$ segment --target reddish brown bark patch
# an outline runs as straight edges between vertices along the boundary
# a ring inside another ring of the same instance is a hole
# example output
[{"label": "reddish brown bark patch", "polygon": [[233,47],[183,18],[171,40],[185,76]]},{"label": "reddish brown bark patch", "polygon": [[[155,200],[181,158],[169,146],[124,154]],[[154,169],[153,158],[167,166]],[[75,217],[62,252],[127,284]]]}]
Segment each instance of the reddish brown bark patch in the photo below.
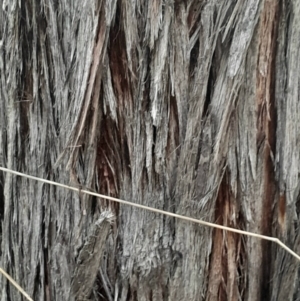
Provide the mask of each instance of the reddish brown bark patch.
[{"label": "reddish brown bark patch", "polygon": [[[242,297],[244,289],[245,281],[241,274],[245,255],[245,251],[243,245],[242,237],[238,234],[215,228],[213,236],[213,249],[211,257],[211,263],[209,277],[209,284],[207,298],[208,301],[236,300],[240,300]],[[226,174],[220,187],[216,203],[216,212],[215,216],[217,225],[218,224],[235,228],[241,228],[242,220],[239,214],[235,199],[230,191],[230,187],[227,181],[227,177]]]},{"label": "reddish brown bark patch", "polygon": [[285,194],[281,195],[280,195],[278,203],[278,223],[280,227],[281,233],[282,234],[284,234],[286,229],[285,223],[286,217],[286,199]]},{"label": "reddish brown bark patch", "polygon": [[[275,80],[274,76],[275,72],[276,42],[276,35],[278,23],[278,1],[271,1],[269,0],[265,2],[261,16],[260,25],[258,33],[259,43],[259,49],[257,67],[257,88],[256,100],[257,114],[257,135],[258,139],[257,143],[257,152],[262,153],[263,159],[263,174],[264,188],[262,201],[263,201],[261,221],[261,232],[265,235],[272,235],[272,221],[273,205],[275,194],[275,187],[276,187],[273,158],[275,153],[276,121],[275,94]],[[263,269],[262,270],[262,298],[267,299],[269,292],[269,288],[271,252],[271,242],[261,241],[263,253],[262,262]]]},{"label": "reddish brown bark patch", "polygon": [[[119,170],[120,162],[120,156],[119,154],[120,146],[118,138],[116,134],[116,126],[110,118],[105,118],[101,125],[101,134],[98,146],[97,157],[98,178],[98,182],[99,190],[103,194],[114,197],[118,197],[119,186],[118,179],[119,179],[118,175],[121,171]],[[105,200],[101,200],[101,207],[102,205],[104,210],[108,207],[113,210],[114,213],[118,213],[118,203],[113,202]]]}]

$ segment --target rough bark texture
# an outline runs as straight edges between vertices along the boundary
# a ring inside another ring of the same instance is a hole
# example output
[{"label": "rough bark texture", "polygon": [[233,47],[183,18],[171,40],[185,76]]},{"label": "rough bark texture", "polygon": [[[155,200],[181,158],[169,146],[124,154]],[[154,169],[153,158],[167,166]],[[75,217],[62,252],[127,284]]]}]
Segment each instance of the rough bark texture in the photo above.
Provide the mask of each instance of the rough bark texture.
[{"label": "rough bark texture", "polygon": [[[86,186],[99,192],[153,207],[238,228],[278,237],[296,252],[300,253],[299,235],[300,207],[300,139],[300,4],[298,0],[202,0],[103,0],[97,1],[61,0],[23,1],[3,0],[0,15],[0,164],[11,169],[68,184]],[[278,246],[255,239],[208,228],[98,199],[92,198],[8,174],[0,173],[1,266],[15,278],[35,300],[81,300],[74,292],[74,280],[86,279],[81,289],[89,300],[153,301],[170,300],[300,300],[298,262]],[[92,238],[102,211],[110,210],[116,218],[107,237],[104,255],[99,258],[107,227],[99,241]],[[89,277],[79,277],[81,255],[92,240],[99,244],[86,262],[92,269]],[[23,299],[18,292],[0,276],[1,301]],[[98,272],[94,283],[95,266]]]}]

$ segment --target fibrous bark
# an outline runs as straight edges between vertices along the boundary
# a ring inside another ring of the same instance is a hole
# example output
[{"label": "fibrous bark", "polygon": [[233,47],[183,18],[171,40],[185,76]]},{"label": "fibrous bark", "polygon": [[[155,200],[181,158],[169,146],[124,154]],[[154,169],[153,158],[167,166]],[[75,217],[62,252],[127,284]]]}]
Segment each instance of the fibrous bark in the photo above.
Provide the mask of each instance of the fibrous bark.
[{"label": "fibrous bark", "polygon": [[[122,0],[80,1],[76,0],[4,1],[0,10],[0,165],[44,178],[91,189],[137,203],[241,229],[278,237],[296,252],[300,253],[299,236],[299,129],[300,1],[258,0],[217,1]],[[4,173],[0,175],[1,265],[37,300],[75,300],[71,287],[76,275],[76,261],[103,211],[110,210],[116,218],[107,237],[102,259],[95,255],[95,264],[99,272],[91,290],[91,278],[87,279],[85,296],[93,300],[211,300],[295,300],[300,297],[297,287],[298,273],[297,261],[277,246],[259,240],[205,227],[103,200],[89,197]],[[1,300],[21,300],[21,295],[0,278]]]}]

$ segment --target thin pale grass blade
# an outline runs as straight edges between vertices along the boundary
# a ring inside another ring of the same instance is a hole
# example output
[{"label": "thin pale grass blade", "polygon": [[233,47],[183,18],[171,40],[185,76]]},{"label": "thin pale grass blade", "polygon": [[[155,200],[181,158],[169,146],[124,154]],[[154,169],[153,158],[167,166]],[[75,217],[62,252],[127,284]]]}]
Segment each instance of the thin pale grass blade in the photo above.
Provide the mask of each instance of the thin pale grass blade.
[{"label": "thin pale grass blade", "polygon": [[0,267],[0,272],[12,285],[16,287],[16,288],[27,300],[32,301],[34,300],[25,292],[25,291],[14,279],[1,268]]},{"label": "thin pale grass blade", "polygon": [[274,242],[276,243],[300,261],[300,256],[288,247],[277,238],[237,229],[212,223],[181,215],[158,209],[124,200],[104,195],[93,192],[86,190],[62,184],[52,181],[32,176],[22,173],[11,170],[6,168],[0,167],[0,170],[7,172],[34,180],[64,188],[94,196],[116,202],[122,204],[131,206],[142,209],[172,217],[187,221],[192,222],[206,226],[236,233],[247,236],[255,237],[261,239]]}]

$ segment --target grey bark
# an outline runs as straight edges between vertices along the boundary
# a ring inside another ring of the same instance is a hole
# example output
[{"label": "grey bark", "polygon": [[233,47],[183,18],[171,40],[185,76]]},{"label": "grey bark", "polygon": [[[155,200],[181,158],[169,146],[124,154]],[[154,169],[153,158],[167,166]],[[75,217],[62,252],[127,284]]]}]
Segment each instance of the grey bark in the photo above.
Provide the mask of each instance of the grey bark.
[{"label": "grey bark", "polygon": [[[217,1],[121,0],[81,1],[76,0],[10,1],[3,0],[0,12],[0,165],[40,177],[91,189],[137,203],[254,232],[276,236],[299,254],[299,187],[300,77],[300,1],[258,0]],[[298,262],[276,245],[258,240],[200,226],[99,199],[92,198],[1,172],[0,176],[1,254],[0,264],[36,300],[80,300],[72,286],[87,270],[78,273],[78,261],[101,214],[108,209],[117,219],[99,239],[98,251],[87,260],[94,263],[92,277],[87,277],[81,288],[90,300],[225,300],[295,300],[300,299]],[[18,292],[0,276],[1,301],[23,299]],[[100,249],[105,239],[105,250]]]}]

